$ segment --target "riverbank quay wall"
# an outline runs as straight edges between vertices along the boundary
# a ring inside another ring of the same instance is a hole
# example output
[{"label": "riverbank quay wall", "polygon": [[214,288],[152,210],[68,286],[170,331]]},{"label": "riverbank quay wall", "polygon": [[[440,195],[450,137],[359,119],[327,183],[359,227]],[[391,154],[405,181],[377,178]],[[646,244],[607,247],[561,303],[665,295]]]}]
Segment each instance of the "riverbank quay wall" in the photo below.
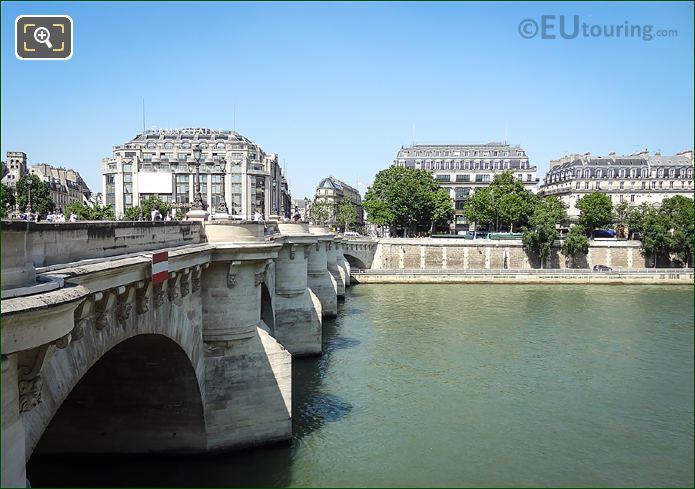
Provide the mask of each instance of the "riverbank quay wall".
[{"label": "riverbank quay wall", "polygon": [[[243,221],[182,222],[40,223],[2,221],[2,452],[0,484],[4,487],[26,487],[26,463],[33,453],[203,453],[291,439],[291,355],[321,354],[321,302],[310,286],[312,274],[332,278],[325,253],[338,243],[333,235],[296,228],[268,235],[275,226]],[[153,278],[153,254],[167,251],[166,276],[160,281]],[[331,305],[337,298],[337,286],[320,292]],[[318,247],[320,260],[309,260]]]},{"label": "riverbank quay wall", "polygon": [[[359,241],[355,240],[345,241],[345,255],[348,260],[362,259],[365,269],[394,270],[417,269],[470,270],[541,269],[540,259],[524,247],[520,240],[472,240],[437,238],[408,239],[404,238],[385,238],[377,241],[365,240]],[[550,254],[543,264],[543,269],[589,269],[598,264],[621,269],[643,269],[653,267],[652,257],[643,254],[640,241],[602,241],[592,240],[587,254],[571,260],[562,254],[559,240],[555,243]],[[660,261],[656,266],[660,268],[677,268],[675,263]]]},{"label": "riverbank quay wall", "polygon": [[369,270],[359,271],[352,275],[353,283],[406,284],[472,284],[476,283],[495,284],[597,284],[692,285],[695,278],[693,269],[668,268],[670,269],[616,270],[607,273],[568,269],[560,270],[452,270],[444,271],[440,269],[382,270]]}]

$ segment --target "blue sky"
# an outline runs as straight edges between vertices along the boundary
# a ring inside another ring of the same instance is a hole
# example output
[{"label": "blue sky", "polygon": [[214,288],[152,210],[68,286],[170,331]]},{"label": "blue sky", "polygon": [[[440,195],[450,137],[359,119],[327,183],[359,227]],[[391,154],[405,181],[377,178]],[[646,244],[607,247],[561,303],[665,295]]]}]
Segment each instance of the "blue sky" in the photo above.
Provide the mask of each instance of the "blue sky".
[{"label": "blue sky", "polygon": [[[474,143],[505,139],[522,145],[543,175],[550,159],[572,152],[626,153],[645,148],[670,153],[693,147],[693,3],[644,2],[596,3],[224,3],[220,2],[64,3],[2,2],[2,126],[0,151],[25,150],[31,163],[44,162],[77,168],[93,189],[101,192],[100,161],[111,154],[112,146],[130,140],[142,127],[141,102],[146,98],[147,128],[207,127],[233,129],[236,112],[236,130],[286,162],[294,198],[310,195],[321,177],[331,174],[365,190],[377,171],[390,165],[400,145],[411,143],[414,126],[417,143]],[[20,61],[15,58],[13,32],[15,16],[22,14],[70,14],[74,20],[74,57],[68,61]],[[645,41],[640,38],[523,39],[519,34],[519,22],[530,17],[539,23],[542,15],[575,16],[591,25],[650,24],[656,29],[676,29],[679,35]]]}]

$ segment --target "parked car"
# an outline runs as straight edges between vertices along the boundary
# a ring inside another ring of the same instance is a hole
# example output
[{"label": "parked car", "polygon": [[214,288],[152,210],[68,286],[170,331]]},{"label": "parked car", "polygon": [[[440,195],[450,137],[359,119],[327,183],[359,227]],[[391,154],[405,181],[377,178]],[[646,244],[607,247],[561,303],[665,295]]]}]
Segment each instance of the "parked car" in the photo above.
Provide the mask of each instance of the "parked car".
[{"label": "parked car", "polygon": [[605,265],[598,264],[593,267],[593,271],[596,272],[611,272],[612,270],[612,268]]},{"label": "parked car", "polygon": [[343,236],[348,237],[359,237],[361,236],[359,233],[350,231],[348,231],[344,233]]}]

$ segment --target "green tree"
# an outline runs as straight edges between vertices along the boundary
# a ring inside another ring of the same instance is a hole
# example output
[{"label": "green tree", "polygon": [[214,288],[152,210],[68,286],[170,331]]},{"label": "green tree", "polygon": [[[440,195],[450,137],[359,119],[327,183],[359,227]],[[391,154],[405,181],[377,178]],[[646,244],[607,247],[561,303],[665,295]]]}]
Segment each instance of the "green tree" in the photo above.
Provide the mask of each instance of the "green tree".
[{"label": "green tree", "polygon": [[495,214],[493,196],[489,188],[482,188],[467,198],[464,204],[463,215],[468,221],[474,223],[476,230],[479,225],[488,226],[495,221],[496,213]]},{"label": "green tree", "polygon": [[589,249],[589,241],[585,234],[587,232],[579,225],[575,225],[570,230],[569,234],[564,240],[562,246],[562,252],[567,258],[573,266],[575,261],[579,256],[587,254]]},{"label": "green tree", "polygon": [[567,217],[564,206],[555,196],[550,196],[538,200],[530,217],[528,227],[524,227],[524,233],[522,239],[524,246],[540,257],[541,268],[544,267],[545,260],[550,253],[552,246],[558,235],[556,224],[565,221]]},{"label": "green tree", "polygon": [[630,214],[630,210],[629,205],[627,201],[621,201],[613,207],[613,215],[615,220],[621,223],[624,223]]},{"label": "green tree", "polygon": [[433,233],[436,225],[440,224],[444,224],[454,219],[454,215],[455,215],[450,196],[448,191],[440,187],[432,196],[433,202],[433,207],[431,215],[431,226],[430,233]]},{"label": "green tree", "polygon": [[523,226],[527,224],[536,204],[537,198],[534,194],[524,188],[523,183],[514,177],[510,170],[494,176],[492,183],[487,187],[479,190],[465,201],[463,213],[467,220],[476,224],[493,225],[495,230],[499,230],[501,222],[508,224],[509,230],[513,232],[515,226]]},{"label": "green tree", "polygon": [[438,199],[435,195],[439,188],[436,182],[427,171],[407,167],[393,166],[378,173],[372,186],[367,190],[363,204],[366,209],[371,222],[383,226],[395,226],[405,228],[407,235],[413,235],[418,225],[426,225],[430,226]]},{"label": "green tree", "polygon": [[670,251],[671,244],[671,238],[669,234],[670,228],[670,221],[668,213],[652,207],[648,209],[643,221],[642,242],[642,248],[646,254],[651,255],[653,259],[653,266],[656,267],[659,256],[664,254]]},{"label": "green tree", "polygon": [[65,215],[69,215],[74,212],[78,219],[79,220],[91,220],[95,221],[100,220],[114,220],[115,217],[112,206],[108,205],[103,206],[96,203],[92,208],[79,202],[74,202],[68,205],[67,205],[64,211]]},{"label": "green tree", "polygon": [[12,210],[15,206],[16,202],[14,191],[12,188],[4,184],[0,184],[0,198],[2,202],[2,205],[0,209],[0,217],[4,218],[8,212]]},{"label": "green tree", "polygon": [[694,217],[694,199],[683,196],[675,196],[663,200],[660,210],[668,218],[671,231],[669,238],[669,251],[675,254],[685,267],[687,267],[693,255]]},{"label": "green tree", "polygon": [[581,211],[579,216],[578,223],[584,230],[587,236],[591,236],[592,232],[596,229],[603,228],[611,224],[613,217],[613,208],[612,203],[608,195],[600,192],[594,192],[586,195],[578,200],[575,206]]},{"label": "green tree", "polygon": [[498,231],[500,222],[508,224],[510,232],[513,232],[515,224],[520,225],[526,224],[532,213],[537,199],[533,193],[525,189],[522,182],[513,176],[512,172],[508,170],[500,174],[494,176],[493,180],[489,187],[493,198],[493,205],[496,219],[495,226]]},{"label": "green tree", "polygon": [[[145,218],[142,208],[138,206],[129,207],[124,209],[123,220],[130,221],[138,221]],[[148,214],[147,219],[151,218]]]},{"label": "green tree", "polygon": [[315,200],[312,204],[310,208],[310,215],[311,219],[315,224],[320,225],[325,225],[329,220],[331,216],[331,210],[326,202],[322,200]]},{"label": "green tree", "polygon": [[644,229],[644,219],[650,207],[647,203],[643,203],[638,206],[629,209],[624,223],[628,226],[629,233],[628,237],[633,238],[636,233],[642,233]]},{"label": "green tree", "polygon": [[141,201],[140,205],[124,209],[123,220],[136,221],[141,219],[151,221],[152,211],[158,208],[163,217],[171,210],[171,205],[168,203],[157,197],[152,196]]},{"label": "green tree", "polygon": [[337,214],[337,219],[338,223],[344,225],[344,231],[348,231],[349,226],[352,226],[356,224],[358,217],[357,212],[357,208],[352,202],[348,201],[344,201],[339,204]]},{"label": "green tree", "polygon": [[46,214],[55,208],[54,202],[51,199],[49,186],[37,176],[32,174],[22,176],[17,182],[16,187],[16,196],[17,204],[20,210],[24,211],[27,206],[29,193],[28,189],[30,181],[31,191],[31,196],[32,210],[41,214]]}]

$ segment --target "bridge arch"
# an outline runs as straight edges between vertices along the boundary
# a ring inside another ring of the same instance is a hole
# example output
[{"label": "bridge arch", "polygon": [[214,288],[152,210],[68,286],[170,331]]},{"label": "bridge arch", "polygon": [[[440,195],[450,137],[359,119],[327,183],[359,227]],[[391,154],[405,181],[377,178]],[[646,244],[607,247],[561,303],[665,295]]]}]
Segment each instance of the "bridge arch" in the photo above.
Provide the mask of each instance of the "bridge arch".
[{"label": "bridge arch", "polygon": [[261,310],[260,308],[261,319],[268,327],[273,335],[275,331],[275,317],[273,304],[272,300],[272,296],[265,282],[261,283]]},{"label": "bridge arch", "polygon": [[[34,456],[61,453],[135,453],[160,452],[197,452],[205,450],[205,425],[203,404],[195,371],[183,349],[172,339],[156,334],[142,334],[125,340],[108,351],[89,369],[67,396],[46,428],[34,450]],[[29,480],[33,480],[29,463]]]},{"label": "bridge arch", "polygon": [[[196,307],[187,307],[187,300],[180,305],[166,302],[159,307],[150,306],[147,311],[130,313],[128,317],[120,321],[112,318],[103,329],[98,329],[93,318],[84,329],[84,336],[61,349],[51,347],[41,370],[42,382],[41,402],[23,415],[25,432],[25,460],[29,460],[41,439],[47,435],[40,448],[46,454],[56,450],[50,440],[57,433],[64,433],[64,419],[70,419],[70,413],[79,412],[79,403],[91,403],[98,408],[103,407],[109,398],[109,393],[101,391],[113,388],[138,402],[146,400],[148,390],[157,389],[156,363],[168,366],[178,373],[167,382],[179,382],[161,387],[164,399],[185,394],[186,405],[176,406],[176,401],[170,401],[169,409],[179,408],[188,413],[189,430],[170,431],[170,439],[162,432],[160,440],[151,440],[151,447],[130,441],[119,446],[115,432],[116,426],[105,427],[91,424],[83,434],[76,433],[74,437],[91,436],[93,441],[86,440],[84,447],[72,442],[68,445],[80,452],[105,451],[99,447],[99,440],[111,439],[103,445],[110,453],[144,452],[157,450],[184,451],[204,450],[204,427],[201,440],[194,435],[205,415],[196,418],[197,404],[204,405],[201,395],[205,372],[201,326]],[[123,429],[121,440],[138,438],[134,430]],[[56,426],[45,432],[67,399],[66,410],[56,420]],[[123,372],[113,372],[109,366],[119,365]],[[127,382],[126,386],[117,386],[116,382]],[[149,353],[152,360],[144,360]],[[127,402],[122,408],[128,410]],[[74,390],[74,399],[69,399]]]},{"label": "bridge arch", "polygon": [[344,255],[345,259],[347,260],[350,265],[351,268],[364,269],[369,268],[361,259],[351,254],[346,252]]}]

